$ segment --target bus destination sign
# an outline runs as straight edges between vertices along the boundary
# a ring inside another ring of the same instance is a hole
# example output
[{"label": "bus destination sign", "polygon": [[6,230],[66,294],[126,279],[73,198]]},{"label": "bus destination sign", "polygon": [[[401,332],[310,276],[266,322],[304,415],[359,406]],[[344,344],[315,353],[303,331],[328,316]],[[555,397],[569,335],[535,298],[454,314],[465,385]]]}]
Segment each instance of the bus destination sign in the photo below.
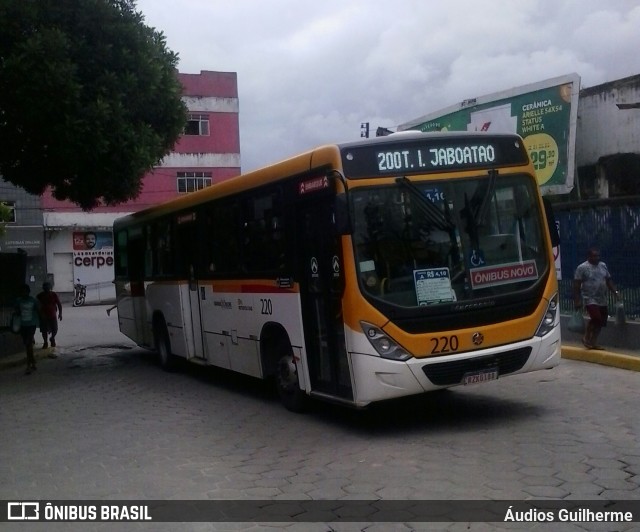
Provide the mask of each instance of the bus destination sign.
[{"label": "bus destination sign", "polygon": [[458,167],[466,165],[476,165],[484,163],[496,163],[496,150],[492,144],[474,144],[467,146],[429,148],[424,154],[421,148],[384,151],[379,151],[375,153],[378,163],[378,170],[382,173],[399,170],[408,171],[416,169]]},{"label": "bus destination sign", "polygon": [[469,168],[493,168],[508,165],[527,164],[528,157],[522,142],[516,137],[505,136],[499,137],[460,136],[451,138],[411,139],[342,148],[343,164],[348,177],[370,177],[378,175],[400,175],[462,170]]}]

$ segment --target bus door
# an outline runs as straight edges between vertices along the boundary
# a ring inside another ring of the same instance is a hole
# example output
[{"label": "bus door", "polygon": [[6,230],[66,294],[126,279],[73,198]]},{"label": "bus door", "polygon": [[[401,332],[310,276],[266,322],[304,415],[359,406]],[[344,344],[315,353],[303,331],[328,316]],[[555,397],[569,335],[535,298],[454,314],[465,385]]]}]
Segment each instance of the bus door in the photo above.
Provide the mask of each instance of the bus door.
[{"label": "bus door", "polygon": [[199,268],[198,251],[198,244],[200,240],[198,233],[198,225],[196,221],[196,213],[179,216],[177,226],[177,244],[179,248],[178,258],[181,272],[188,278],[188,288],[186,298],[183,291],[181,295],[183,308],[185,341],[187,350],[187,358],[206,358],[204,347],[202,328],[202,317],[201,302],[205,297],[205,290],[198,282]]},{"label": "bus door", "polygon": [[299,201],[296,211],[297,244],[300,248],[299,262],[297,267],[300,284],[305,343],[312,391],[318,392],[346,399],[353,399],[353,394],[346,349],[342,316],[342,297],[344,285],[340,236],[336,234],[334,219],[334,196],[322,194],[317,197],[310,193],[311,198]]},{"label": "bus door", "polygon": [[[131,310],[133,314],[135,326],[135,338],[138,343],[153,345],[153,338],[146,325],[148,321],[147,316],[145,296],[145,254],[146,244],[145,235],[140,227],[128,230],[128,238],[126,242],[126,252],[128,259],[130,278],[130,292]],[[127,311],[123,309],[123,315]],[[118,311],[120,315],[120,309]]]}]

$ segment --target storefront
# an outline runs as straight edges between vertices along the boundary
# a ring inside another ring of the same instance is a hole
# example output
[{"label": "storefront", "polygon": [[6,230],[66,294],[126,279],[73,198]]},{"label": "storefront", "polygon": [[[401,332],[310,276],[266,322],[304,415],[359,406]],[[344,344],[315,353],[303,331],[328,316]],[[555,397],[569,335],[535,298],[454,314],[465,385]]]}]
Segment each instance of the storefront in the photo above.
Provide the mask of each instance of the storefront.
[{"label": "storefront", "polygon": [[44,212],[45,233],[47,238],[46,257],[49,272],[57,292],[66,293],[73,293],[75,284],[83,285],[86,289],[86,302],[107,302],[115,299],[112,228],[114,219],[129,213],[62,213]]},{"label": "storefront", "polygon": [[29,283],[32,290],[39,290],[42,284],[46,279],[45,240],[42,226],[15,226],[8,224],[5,227],[5,234],[0,237],[0,252],[5,253],[18,253],[26,255],[26,275],[25,282]]}]

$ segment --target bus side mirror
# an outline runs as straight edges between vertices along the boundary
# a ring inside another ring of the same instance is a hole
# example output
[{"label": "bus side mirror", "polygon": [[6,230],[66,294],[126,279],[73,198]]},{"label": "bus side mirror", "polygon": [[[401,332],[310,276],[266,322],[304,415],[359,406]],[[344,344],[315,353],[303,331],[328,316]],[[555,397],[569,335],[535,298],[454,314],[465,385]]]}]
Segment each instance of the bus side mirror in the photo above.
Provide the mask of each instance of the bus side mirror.
[{"label": "bus side mirror", "polygon": [[560,243],[560,238],[558,230],[552,205],[549,199],[543,196],[543,204],[544,206],[547,224],[550,235],[552,247],[557,247]]},{"label": "bus side mirror", "polygon": [[340,235],[348,235],[352,232],[349,212],[349,208],[346,194],[338,194],[335,198],[334,220],[336,233]]}]

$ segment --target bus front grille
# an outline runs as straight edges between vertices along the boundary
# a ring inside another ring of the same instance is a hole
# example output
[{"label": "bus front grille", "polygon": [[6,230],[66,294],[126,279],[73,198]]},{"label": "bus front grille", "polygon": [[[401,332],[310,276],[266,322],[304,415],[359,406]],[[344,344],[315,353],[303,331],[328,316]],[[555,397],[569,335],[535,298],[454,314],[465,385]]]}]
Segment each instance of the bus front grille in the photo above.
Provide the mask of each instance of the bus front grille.
[{"label": "bus front grille", "polygon": [[521,369],[527,361],[531,353],[532,347],[524,347],[511,351],[468,359],[438,363],[428,364],[422,367],[424,372],[427,377],[433,384],[442,386],[460,384],[465,374],[493,368],[497,368],[499,376],[515,372]]}]

